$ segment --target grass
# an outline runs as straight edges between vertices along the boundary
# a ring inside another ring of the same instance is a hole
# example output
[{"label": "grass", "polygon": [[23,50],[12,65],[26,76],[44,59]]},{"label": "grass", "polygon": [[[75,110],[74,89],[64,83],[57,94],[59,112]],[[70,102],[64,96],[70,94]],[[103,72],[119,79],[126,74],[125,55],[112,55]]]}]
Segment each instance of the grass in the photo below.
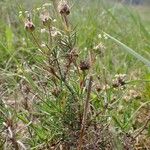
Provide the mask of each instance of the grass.
[{"label": "grass", "polygon": [[[43,1],[30,1],[18,3],[12,0],[11,2],[7,1],[0,1],[2,7],[1,12],[2,16],[0,19],[0,120],[0,149],[13,149],[17,150],[22,149],[32,150],[61,149],[65,150],[72,149],[96,149],[113,149],[117,150],[130,149],[150,149],[149,141],[150,137],[149,110],[150,96],[149,90],[150,86],[150,73],[149,75],[150,57],[149,51],[150,45],[149,40],[150,36],[149,29],[150,31],[148,16],[142,13],[141,18],[137,11],[137,7],[124,6],[117,3],[96,0],[78,1],[70,1],[69,5],[72,6],[69,15],[60,14],[55,10],[55,6],[47,4],[43,5]],[[27,18],[28,10],[32,14],[31,17],[36,29],[32,32],[30,27],[26,23],[28,31],[24,29],[24,23]],[[50,17],[44,14],[43,19],[44,25],[39,17],[43,10],[50,13]],[[143,6],[142,12],[149,10]]]}]

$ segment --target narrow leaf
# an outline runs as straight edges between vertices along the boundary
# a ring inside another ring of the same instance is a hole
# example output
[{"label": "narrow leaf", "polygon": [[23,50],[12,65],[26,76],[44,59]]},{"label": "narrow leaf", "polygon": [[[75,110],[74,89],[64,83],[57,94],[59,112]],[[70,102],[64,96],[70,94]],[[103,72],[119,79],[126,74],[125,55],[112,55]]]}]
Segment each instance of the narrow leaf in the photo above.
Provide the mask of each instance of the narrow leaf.
[{"label": "narrow leaf", "polygon": [[105,32],[106,36],[107,36],[113,41],[121,47],[127,52],[136,58],[140,61],[144,63],[146,66],[150,68],[150,61],[145,58],[138,53],[136,52],[132,49],[118,40],[110,35],[106,33]]}]

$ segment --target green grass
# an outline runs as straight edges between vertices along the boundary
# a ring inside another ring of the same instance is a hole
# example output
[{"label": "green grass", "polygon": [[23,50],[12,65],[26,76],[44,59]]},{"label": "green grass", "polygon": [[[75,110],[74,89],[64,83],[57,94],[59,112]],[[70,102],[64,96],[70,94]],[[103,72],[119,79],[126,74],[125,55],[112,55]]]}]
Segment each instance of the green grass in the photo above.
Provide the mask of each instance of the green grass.
[{"label": "green grass", "polygon": [[[2,8],[0,11],[3,15],[0,19],[0,114],[0,149],[12,149],[43,150],[55,148],[64,150],[81,148],[86,149],[118,149],[116,150],[130,149],[141,146],[143,149],[150,148],[149,142],[150,138],[149,110],[150,96],[149,90],[150,86],[150,76],[149,72],[150,62],[150,55],[149,51],[150,45],[150,30],[148,14],[149,10],[144,6],[142,6],[142,13],[135,7],[123,6],[121,4],[97,0],[70,1],[71,8],[71,12],[68,17],[71,30],[64,27],[64,22],[53,6],[46,6],[52,18],[57,20],[51,24],[62,34],[55,37],[50,40],[49,33],[41,33],[41,29],[46,28],[42,23],[39,17],[41,13],[36,9],[43,5],[43,1],[22,2],[10,1],[0,1]],[[35,31],[31,33],[26,31],[24,27],[24,22],[26,18],[26,10],[31,12],[32,16],[32,20],[35,25]],[[41,47],[42,42],[48,45],[46,47]],[[19,16],[19,11],[22,11],[22,16]],[[140,141],[137,145],[138,137]],[[83,68],[88,70],[82,70]]]}]

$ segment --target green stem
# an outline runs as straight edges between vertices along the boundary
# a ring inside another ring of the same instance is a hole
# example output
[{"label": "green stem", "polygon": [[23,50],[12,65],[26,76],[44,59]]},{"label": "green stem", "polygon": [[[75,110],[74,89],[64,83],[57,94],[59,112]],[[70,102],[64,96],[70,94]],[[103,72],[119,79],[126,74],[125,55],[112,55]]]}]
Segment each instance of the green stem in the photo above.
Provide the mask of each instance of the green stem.
[{"label": "green stem", "polygon": [[40,44],[38,42],[36,38],[33,33],[32,31],[31,34],[35,43],[37,44],[38,48],[42,50],[42,48]]}]

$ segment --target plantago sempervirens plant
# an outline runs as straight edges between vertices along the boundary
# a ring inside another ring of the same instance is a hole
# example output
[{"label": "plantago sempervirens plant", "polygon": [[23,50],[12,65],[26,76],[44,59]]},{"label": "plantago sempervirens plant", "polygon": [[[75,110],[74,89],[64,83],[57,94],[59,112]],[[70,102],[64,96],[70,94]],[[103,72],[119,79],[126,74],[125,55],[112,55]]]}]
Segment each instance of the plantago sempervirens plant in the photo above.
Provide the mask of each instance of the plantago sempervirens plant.
[{"label": "plantago sempervirens plant", "polygon": [[[30,137],[35,140],[29,142],[32,143],[32,148],[41,149],[60,149],[65,148],[82,150],[85,146],[88,149],[94,149],[94,145],[99,139],[97,141],[97,136],[104,136],[100,132],[104,129],[104,133],[107,129],[107,135],[110,135],[107,126],[107,122],[105,125],[106,128],[98,129],[102,126],[96,123],[97,118],[104,121],[108,118],[101,119],[100,115],[103,116],[109,116],[105,103],[109,104],[109,99],[106,92],[110,92],[110,98],[111,94],[109,84],[106,79],[104,83],[100,83],[94,80],[97,75],[94,71],[95,67],[93,64],[97,61],[98,54],[104,55],[105,47],[101,43],[94,47],[94,51],[89,50],[85,55],[84,57],[80,55],[79,50],[76,44],[77,43],[76,30],[71,28],[68,18],[71,10],[66,0],[61,0],[58,4],[57,11],[56,6],[49,8],[52,10],[47,10],[47,5],[43,5],[45,9],[37,9],[40,16],[41,24],[36,23],[36,31],[35,26],[32,20],[35,21],[29,17],[25,23],[25,29],[26,29],[36,45],[35,47],[34,64],[28,66],[29,71],[24,70],[27,83],[25,85],[25,91],[23,90],[25,102],[23,103],[26,114],[22,116],[19,116],[23,122],[29,124],[28,131]],[[118,75],[111,86],[116,88],[125,84],[124,78]],[[89,144],[87,139],[90,139],[92,133],[94,138],[92,145],[92,147],[87,144]],[[61,27],[59,23],[60,19],[55,17],[61,16],[63,26]],[[93,90],[94,84],[97,85],[96,90]],[[30,125],[28,120],[31,120],[31,127]],[[29,103],[33,99],[33,104]],[[96,111],[100,109],[100,113]],[[34,139],[33,136],[37,137]],[[89,130],[91,133],[88,133]]]}]

